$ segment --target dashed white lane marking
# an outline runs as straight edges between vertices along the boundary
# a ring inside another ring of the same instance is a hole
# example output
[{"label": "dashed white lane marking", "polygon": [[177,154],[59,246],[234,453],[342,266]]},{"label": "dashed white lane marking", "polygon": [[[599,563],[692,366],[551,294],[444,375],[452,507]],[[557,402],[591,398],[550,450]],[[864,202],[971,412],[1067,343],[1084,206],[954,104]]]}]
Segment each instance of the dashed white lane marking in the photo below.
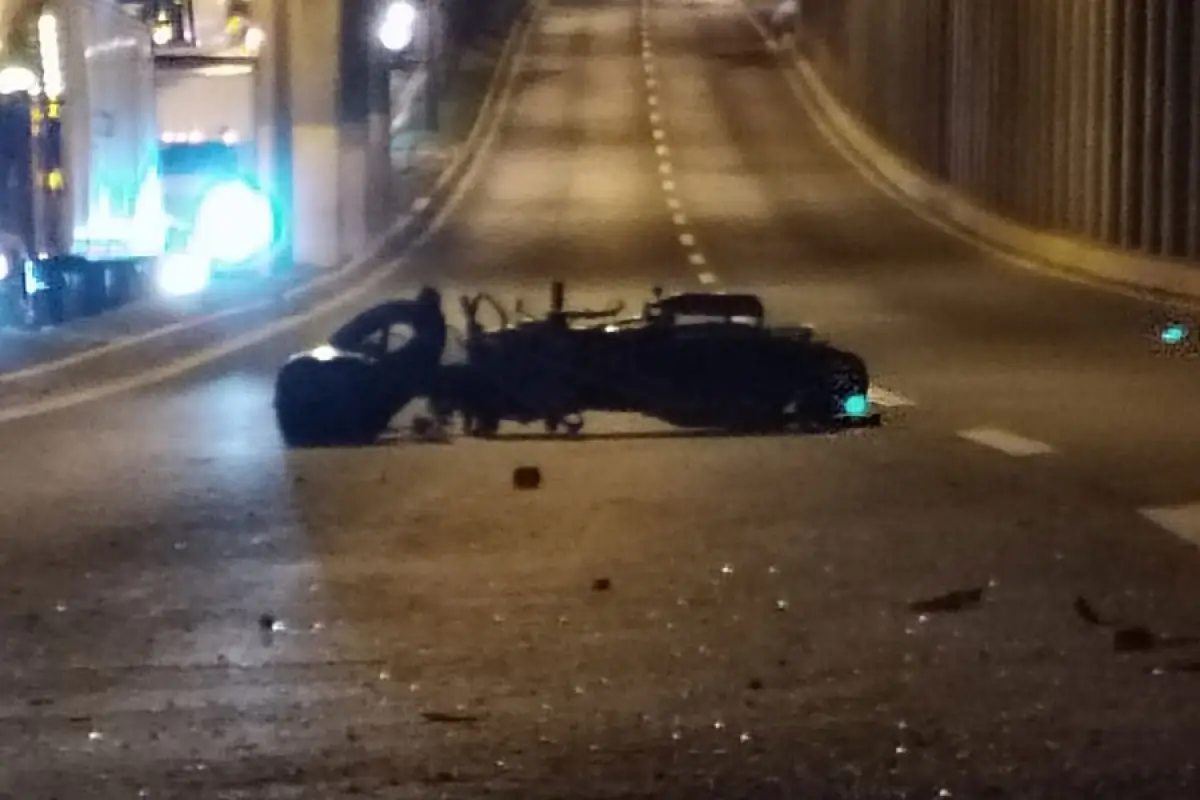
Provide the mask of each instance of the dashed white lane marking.
[{"label": "dashed white lane marking", "polygon": [[702,253],[694,252],[689,255],[689,262],[695,266],[704,266],[707,262]]},{"label": "dashed white lane marking", "polygon": [[669,155],[669,147],[661,144],[656,146],[656,152],[658,156],[665,157]]},{"label": "dashed white lane marking", "polygon": [[716,277],[713,273],[709,272],[702,272],[698,274],[698,278],[702,284],[712,284],[716,282]]},{"label": "dashed white lane marking", "polygon": [[657,86],[657,80],[649,76],[646,80],[646,85],[649,89],[654,90]]},{"label": "dashed white lane marking", "polygon": [[679,239],[682,245],[686,247],[694,247],[696,243],[694,235],[687,233],[679,234]]},{"label": "dashed white lane marking", "polygon": [[671,174],[672,170],[671,164],[667,162],[664,162],[659,165],[659,169],[660,173],[666,175]]},{"label": "dashed white lane marking", "polygon": [[1147,508],[1140,509],[1139,513],[1150,521],[1174,535],[1194,545],[1200,546],[1200,503],[1192,503],[1178,506]]},{"label": "dashed white lane marking", "polygon": [[675,191],[675,185],[674,181],[670,180],[664,180],[662,183],[663,191],[670,193]]},{"label": "dashed white lane marking", "polygon": [[912,406],[916,404],[913,401],[896,393],[880,387],[873,386],[868,389],[868,398],[871,403],[879,406],[890,408],[895,407]]},{"label": "dashed white lane marking", "polygon": [[977,428],[959,432],[959,436],[972,442],[998,450],[1008,455],[1016,457],[1027,457],[1052,453],[1055,451],[1050,445],[998,429],[986,428]]},{"label": "dashed white lane marking", "polygon": [[652,61],[647,60],[644,64],[644,70],[647,75],[652,75],[655,71],[655,65]]},{"label": "dashed white lane marking", "polygon": [[648,105],[652,107],[658,107],[658,97],[654,94],[649,94],[647,98]]},{"label": "dashed white lane marking", "polygon": [[661,129],[653,129],[653,138],[660,141],[665,138],[665,132]]},{"label": "dashed white lane marking", "polygon": [[425,210],[431,203],[431,197],[423,196],[414,200],[411,205],[411,209],[415,212],[420,212]]},{"label": "dashed white lane marking", "polygon": [[666,197],[666,203],[669,208],[673,210],[677,210],[681,208],[681,203],[677,198],[673,197]]},{"label": "dashed white lane marking", "polygon": [[661,114],[655,111],[656,112],[651,112],[649,116],[651,123],[657,125],[661,123],[662,119]]},{"label": "dashed white lane marking", "polygon": [[683,226],[687,225],[688,221],[687,215],[681,212],[675,212],[672,217],[674,224],[679,226]]}]

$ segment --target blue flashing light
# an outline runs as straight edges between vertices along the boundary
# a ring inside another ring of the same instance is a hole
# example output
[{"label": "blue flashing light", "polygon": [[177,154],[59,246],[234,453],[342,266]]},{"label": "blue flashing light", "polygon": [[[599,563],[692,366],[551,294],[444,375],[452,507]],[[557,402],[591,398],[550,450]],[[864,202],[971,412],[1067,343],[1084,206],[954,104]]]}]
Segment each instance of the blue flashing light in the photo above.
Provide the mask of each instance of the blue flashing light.
[{"label": "blue flashing light", "polygon": [[852,394],[845,398],[842,402],[843,413],[849,417],[865,417],[869,410],[869,402],[866,394]]},{"label": "blue flashing light", "polygon": [[1174,323],[1166,326],[1160,333],[1160,338],[1163,343],[1170,345],[1175,345],[1181,343],[1186,337],[1188,333],[1188,329],[1184,324]]},{"label": "blue flashing light", "polygon": [[276,215],[270,199],[240,179],[217,184],[207,191],[199,203],[195,217],[191,246],[192,254],[223,263],[238,264],[266,254],[271,250],[275,239]]}]

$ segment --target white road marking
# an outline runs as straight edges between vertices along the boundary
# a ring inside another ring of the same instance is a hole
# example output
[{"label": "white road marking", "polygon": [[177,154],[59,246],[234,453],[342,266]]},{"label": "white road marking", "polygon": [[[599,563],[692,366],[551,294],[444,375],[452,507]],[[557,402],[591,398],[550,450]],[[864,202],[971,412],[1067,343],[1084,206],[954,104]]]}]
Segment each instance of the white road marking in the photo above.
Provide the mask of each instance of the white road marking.
[{"label": "white road marking", "polygon": [[656,111],[649,113],[649,118],[652,124],[657,125],[661,124],[662,118],[660,113]]},{"label": "white road marking", "polygon": [[420,212],[425,210],[431,203],[431,198],[427,196],[423,196],[414,200],[411,205],[411,209],[415,212]]},{"label": "white road marking", "polygon": [[688,224],[688,220],[687,215],[681,212],[675,212],[672,217],[674,224],[680,226],[684,226]]},{"label": "white road marking", "polygon": [[660,141],[665,138],[665,131],[660,128],[657,128],[652,131],[653,138]]},{"label": "white road marking", "polygon": [[1008,455],[1016,457],[1026,457],[1053,453],[1054,449],[1050,445],[998,429],[986,428],[977,428],[959,432],[959,436],[975,443],[998,450]]},{"label": "white road marking", "polygon": [[662,157],[665,157],[669,155],[669,147],[661,144],[656,146],[656,154]]},{"label": "white road marking", "polygon": [[[398,225],[377,239],[365,253],[328,275],[287,291],[284,296],[289,299],[369,267],[359,281],[348,285],[344,290],[303,312],[254,329],[227,341],[134,375],[5,409],[0,412],[0,424],[65,409],[165,382],[223,358],[270,340],[364,296],[393,275],[406,260],[405,256],[370,267],[402,226]],[[531,21],[520,34],[509,39],[504,48],[514,47],[515,51],[505,75],[496,77],[503,83],[491,85],[480,112],[493,102],[497,110],[488,117],[479,116],[467,140],[479,137],[475,158],[461,176],[434,217],[405,252],[410,252],[436,234],[473,186],[485,160],[482,156],[490,149],[500,130],[514,96],[513,90],[525,59],[525,52],[540,26]],[[215,320],[270,306],[270,301],[224,311],[201,318],[171,325],[98,348],[0,377],[0,382],[48,371],[180,331],[191,329]],[[491,95],[492,86],[498,86],[498,91]],[[543,7],[539,2],[535,15]]]},{"label": "white road marking", "polygon": [[689,255],[689,262],[695,266],[703,266],[708,263],[702,253],[694,252]]},{"label": "white road marking", "polygon": [[659,169],[660,173],[666,175],[671,174],[672,170],[671,164],[668,162],[664,162],[659,165]]},{"label": "white road marking", "polygon": [[670,180],[664,180],[662,183],[663,190],[669,193],[675,191],[675,185],[674,181]]},{"label": "white road marking", "polygon": [[679,234],[679,239],[682,245],[686,247],[694,247],[696,243],[694,235],[687,233]]},{"label": "white road marking", "polygon": [[715,283],[717,279],[714,273],[709,272],[700,272],[698,278],[702,284],[711,284]]},{"label": "white road marking", "polygon": [[648,105],[652,107],[658,107],[658,98],[654,93],[650,93],[647,98]]},{"label": "white road marking", "polygon": [[681,208],[681,203],[677,198],[673,197],[666,197],[666,204],[670,209],[675,210]]},{"label": "white road marking", "polygon": [[1172,534],[1192,544],[1200,546],[1200,503],[1192,503],[1178,506],[1147,508],[1140,509],[1139,513],[1146,518]]},{"label": "white road marking", "polygon": [[912,406],[916,404],[911,400],[881,387],[873,386],[868,389],[868,398],[872,404],[890,408],[892,407]]},{"label": "white road marking", "polygon": [[652,75],[655,70],[655,64],[651,61],[646,61],[644,64],[644,70],[648,75]]},{"label": "white road marking", "polygon": [[646,78],[646,85],[648,88],[653,90],[657,87],[657,83],[656,79],[652,78]]}]

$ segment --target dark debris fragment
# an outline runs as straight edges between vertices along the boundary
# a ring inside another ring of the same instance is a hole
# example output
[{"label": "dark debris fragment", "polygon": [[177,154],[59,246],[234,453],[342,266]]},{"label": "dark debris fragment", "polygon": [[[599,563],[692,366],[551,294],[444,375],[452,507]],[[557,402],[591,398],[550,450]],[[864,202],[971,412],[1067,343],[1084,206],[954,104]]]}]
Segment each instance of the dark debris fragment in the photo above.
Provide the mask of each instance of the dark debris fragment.
[{"label": "dark debris fragment", "polygon": [[530,490],[540,488],[542,481],[541,473],[539,468],[535,466],[522,466],[516,468],[513,472],[513,485],[515,489],[522,490]]},{"label": "dark debris fragment", "polygon": [[982,602],[986,587],[979,587],[974,589],[953,591],[935,597],[912,602],[909,606],[911,611],[919,613],[948,613],[968,610],[979,606]]}]

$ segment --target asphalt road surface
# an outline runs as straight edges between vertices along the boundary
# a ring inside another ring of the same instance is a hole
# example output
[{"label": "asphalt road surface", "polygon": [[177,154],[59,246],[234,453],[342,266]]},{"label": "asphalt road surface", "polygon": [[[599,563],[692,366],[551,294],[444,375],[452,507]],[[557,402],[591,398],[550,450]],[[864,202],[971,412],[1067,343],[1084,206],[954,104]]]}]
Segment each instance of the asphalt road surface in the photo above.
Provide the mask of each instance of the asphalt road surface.
[{"label": "asphalt road surface", "polygon": [[[130,350],[41,389],[5,394],[0,467],[0,796],[16,798],[805,797],[1196,798],[1200,721],[1200,564],[1190,510],[1147,516],[1146,508],[1200,501],[1192,401],[1200,392],[1190,349],[1156,344],[1167,309],[991,264],[878,196],[821,141],[739,5],[557,2],[541,17],[494,151],[448,224],[387,280],[341,308],[180,375],[62,411],[25,416],[42,391],[68,392],[135,367],[160,368],[168,350]],[[885,427],[842,435],[746,438],[680,435],[644,421],[596,414],[575,443],[517,430],[496,442],[418,443],[405,433],[374,449],[285,452],[269,409],[272,373],[289,350],[316,342],[355,307],[426,281],[544,302],[551,278],[566,279],[572,303],[639,302],[651,284],[761,290],[776,321],[810,321],[866,356],[878,374]],[[980,603],[960,610],[912,610],[911,601],[980,588]],[[542,487],[515,491],[513,468],[538,465]],[[210,335],[243,335],[271,320],[266,313]]]}]

